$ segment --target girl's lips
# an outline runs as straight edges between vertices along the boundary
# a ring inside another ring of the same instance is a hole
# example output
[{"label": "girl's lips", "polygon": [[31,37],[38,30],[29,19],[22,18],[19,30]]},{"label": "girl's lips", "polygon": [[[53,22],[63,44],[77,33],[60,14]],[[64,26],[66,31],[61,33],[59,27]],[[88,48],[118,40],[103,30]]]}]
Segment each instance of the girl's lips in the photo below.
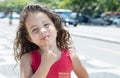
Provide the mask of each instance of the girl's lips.
[{"label": "girl's lips", "polygon": [[45,40],[50,37],[49,36],[49,35],[42,37],[41,40]]}]

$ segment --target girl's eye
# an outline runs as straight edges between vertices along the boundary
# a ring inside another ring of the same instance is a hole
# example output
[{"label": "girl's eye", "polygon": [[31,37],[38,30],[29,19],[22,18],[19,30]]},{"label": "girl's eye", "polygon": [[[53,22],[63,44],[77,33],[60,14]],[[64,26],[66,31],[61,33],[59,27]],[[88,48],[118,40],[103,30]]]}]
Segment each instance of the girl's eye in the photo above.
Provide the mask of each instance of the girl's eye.
[{"label": "girl's eye", "polygon": [[48,23],[44,25],[46,28],[50,28],[49,27],[50,24]]},{"label": "girl's eye", "polygon": [[36,28],[31,31],[35,33],[38,32],[38,29]]}]

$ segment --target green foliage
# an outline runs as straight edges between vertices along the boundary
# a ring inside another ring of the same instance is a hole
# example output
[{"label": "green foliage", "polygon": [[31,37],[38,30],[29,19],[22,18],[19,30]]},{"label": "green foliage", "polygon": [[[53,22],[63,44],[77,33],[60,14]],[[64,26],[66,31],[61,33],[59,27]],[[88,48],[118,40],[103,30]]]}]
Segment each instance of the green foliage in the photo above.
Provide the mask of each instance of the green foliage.
[{"label": "green foliage", "polygon": [[20,11],[26,4],[31,3],[38,3],[43,4],[51,8],[52,9],[57,9],[55,8],[59,9],[57,8],[66,9],[71,9],[73,11],[77,12],[86,13],[88,10],[90,14],[97,15],[97,13],[101,11],[101,12],[112,11],[120,11],[120,4],[119,0],[5,0],[4,2],[0,2],[0,11],[3,10],[10,10],[8,9],[17,10],[19,9]]},{"label": "green foliage", "polygon": [[0,10],[15,10],[20,9],[20,10],[27,4],[29,0],[5,0],[5,1],[0,3],[0,8],[1,6]]}]

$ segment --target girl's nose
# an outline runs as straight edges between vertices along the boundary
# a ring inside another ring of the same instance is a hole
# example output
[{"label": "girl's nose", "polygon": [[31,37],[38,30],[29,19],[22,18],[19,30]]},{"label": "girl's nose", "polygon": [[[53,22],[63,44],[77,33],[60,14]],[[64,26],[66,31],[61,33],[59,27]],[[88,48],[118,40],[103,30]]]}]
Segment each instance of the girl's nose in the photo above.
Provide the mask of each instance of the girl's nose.
[{"label": "girl's nose", "polygon": [[45,28],[41,28],[40,30],[40,34],[45,34],[46,33],[46,29]]}]

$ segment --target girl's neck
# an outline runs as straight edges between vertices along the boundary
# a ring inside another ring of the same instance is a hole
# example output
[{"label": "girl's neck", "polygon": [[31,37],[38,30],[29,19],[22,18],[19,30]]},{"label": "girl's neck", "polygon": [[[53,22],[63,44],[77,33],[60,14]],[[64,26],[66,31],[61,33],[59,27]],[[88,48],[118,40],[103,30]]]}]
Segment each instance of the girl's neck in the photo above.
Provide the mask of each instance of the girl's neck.
[{"label": "girl's neck", "polygon": [[41,55],[42,54],[46,52],[47,51],[51,51],[55,53],[56,54],[61,51],[57,46],[52,47],[54,46],[51,47],[47,50],[42,48],[42,50],[40,47],[39,51]]}]

